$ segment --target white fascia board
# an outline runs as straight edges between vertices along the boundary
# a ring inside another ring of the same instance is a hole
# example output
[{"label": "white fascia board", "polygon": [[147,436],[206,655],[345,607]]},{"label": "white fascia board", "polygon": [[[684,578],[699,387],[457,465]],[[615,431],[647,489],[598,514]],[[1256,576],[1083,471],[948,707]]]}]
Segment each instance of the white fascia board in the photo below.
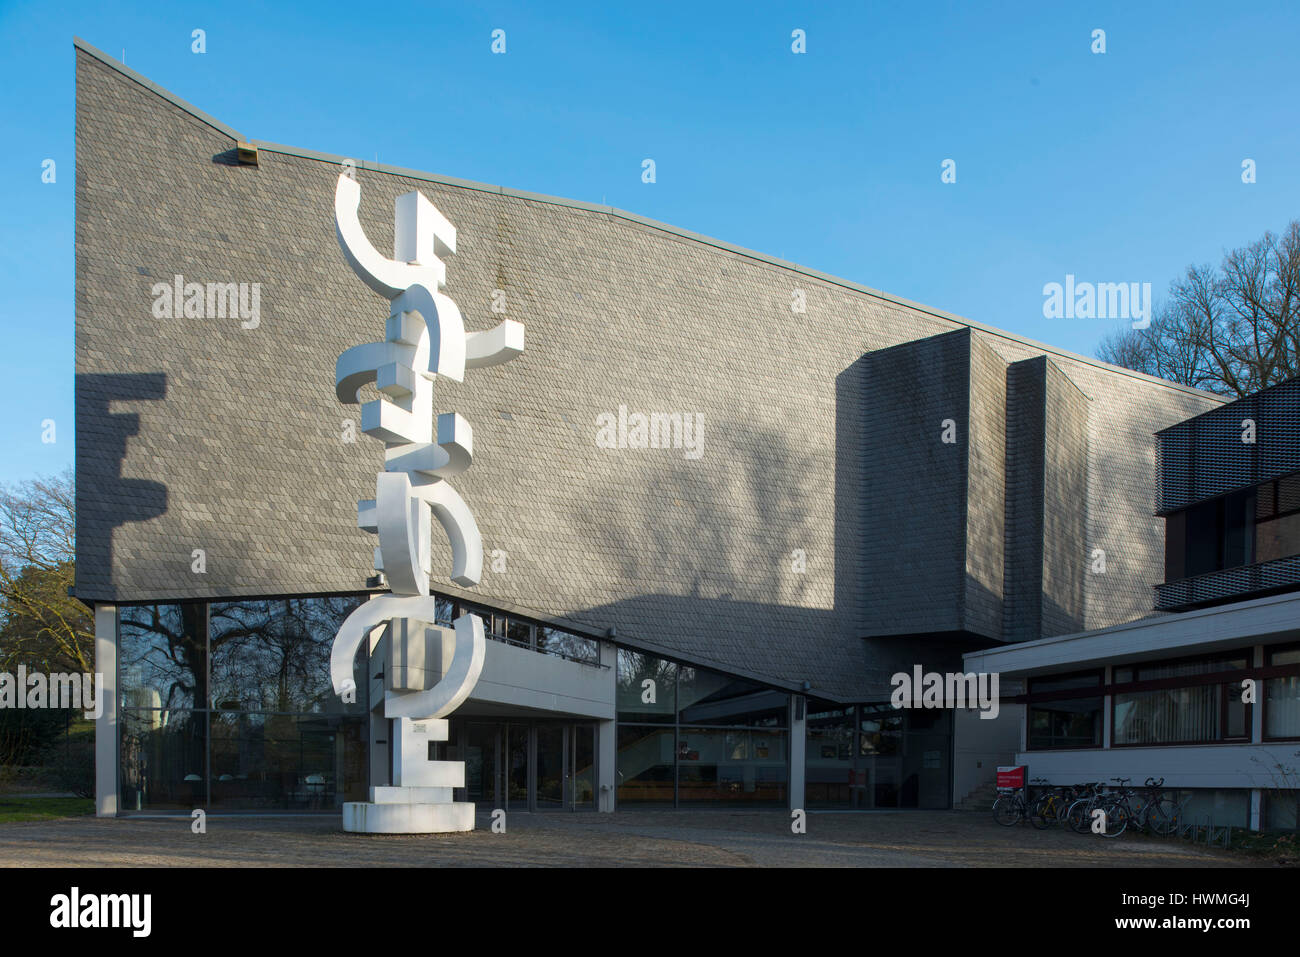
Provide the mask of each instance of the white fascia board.
[{"label": "white fascia board", "polygon": [[1203,652],[1246,643],[1270,643],[1300,638],[1300,594],[1291,593],[1187,612],[1145,619],[1105,629],[1043,639],[970,653],[964,656],[966,671],[993,672],[1010,676],[1078,670],[1120,660],[1136,661]]}]

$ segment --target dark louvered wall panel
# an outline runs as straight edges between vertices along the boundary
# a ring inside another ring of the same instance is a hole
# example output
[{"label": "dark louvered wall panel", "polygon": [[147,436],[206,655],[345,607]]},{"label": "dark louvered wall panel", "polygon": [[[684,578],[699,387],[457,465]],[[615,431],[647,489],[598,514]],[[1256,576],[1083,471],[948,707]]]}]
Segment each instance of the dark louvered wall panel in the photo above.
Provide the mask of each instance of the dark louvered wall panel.
[{"label": "dark louvered wall panel", "polygon": [[[1264,482],[1300,470],[1300,377],[1274,386],[1254,396],[1244,398],[1157,433],[1157,513],[1167,513],[1216,496]],[[1255,423],[1255,442],[1242,441],[1247,418]]]}]

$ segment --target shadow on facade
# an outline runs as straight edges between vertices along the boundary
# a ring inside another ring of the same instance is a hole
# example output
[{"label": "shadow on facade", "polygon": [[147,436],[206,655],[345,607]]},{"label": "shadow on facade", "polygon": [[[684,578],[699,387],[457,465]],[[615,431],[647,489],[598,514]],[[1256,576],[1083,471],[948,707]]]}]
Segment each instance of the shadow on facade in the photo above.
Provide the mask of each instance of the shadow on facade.
[{"label": "shadow on facade", "polygon": [[77,426],[76,490],[77,595],[91,598],[111,593],[114,586],[113,529],[128,522],[143,522],[164,514],[168,507],[168,490],[162,482],[141,478],[124,478],[121,473],[129,439],[140,434],[140,413],[132,411],[113,411],[113,403],[159,401],[167,396],[167,374],[160,373],[80,374],[75,377]]}]

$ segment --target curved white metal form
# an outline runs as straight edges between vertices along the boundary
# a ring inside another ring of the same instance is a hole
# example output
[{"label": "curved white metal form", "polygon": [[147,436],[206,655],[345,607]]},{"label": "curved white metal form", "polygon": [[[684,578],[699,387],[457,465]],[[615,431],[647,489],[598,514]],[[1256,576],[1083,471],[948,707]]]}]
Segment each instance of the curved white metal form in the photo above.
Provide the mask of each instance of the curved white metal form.
[{"label": "curved white metal form", "polygon": [[457,381],[463,381],[466,355],[466,335],[461,314],[454,301],[443,293],[432,291],[420,282],[409,287],[393,300],[394,312],[419,315],[424,321],[429,339],[428,371]]},{"label": "curved white metal form", "polygon": [[411,490],[431,507],[433,516],[437,518],[447,535],[452,551],[453,565],[451,580],[462,587],[472,587],[480,582],[482,574],[483,551],[481,537],[475,518],[460,495],[444,481],[436,481],[427,485],[421,484],[413,485]]},{"label": "curved white metal form", "polygon": [[[405,717],[416,719],[440,718],[454,711],[470,694],[481,673],[486,654],[486,642],[482,619],[467,613],[454,621],[456,640],[452,663],[445,669],[443,679],[427,691],[385,696],[385,715],[390,718]],[[357,652],[370,632],[391,620],[401,618],[427,622],[437,620],[436,599],[432,596],[406,596],[386,595],[364,602],[344,620],[334,641],[330,665],[332,684],[336,693],[342,695],[357,688],[351,671]]]},{"label": "curved white metal form", "polygon": [[346,404],[357,404],[361,401],[358,395],[359,388],[376,381],[379,368],[392,364],[413,368],[415,364],[416,347],[402,343],[385,341],[366,343],[351,347],[341,354],[336,362],[336,394],[340,402]]},{"label": "curved white metal form", "polygon": [[[416,313],[423,319],[429,335],[428,371],[462,382],[465,368],[466,337],[462,316],[455,302],[438,290],[445,288],[445,264],[433,254],[436,239],[444,237],[443,246],[454,252],[455,241],[454,230],[426,199],[427,210],[405,211],[401,197],[398,203],[395,227],[397,234],[396,245],[419,255],[420,262],[402,262],[382,256],[369,241],[359,221],[360,185],[350,177],[340,174],[336,185],[335,206],[336,235],[346,259],[353,270],[372,290],[393,303],[392,314]],[[450,242],[445,240],[447,228],[451,230]],[[435,216],[441,223],[430,222]]]},{"label": "curved white metal form", "polygon": [[433,688],[426,691],[400,694],[386,692],[384,707],[386,718],[408,717],[413,719],[440,718],[455,711],[468,697],[481,674],[486,655],[486,640],[482,620],[477,615],[465,614],[454,620],[455,649],[450,667],[445,669],[444,676]]},{"label": "curved white metal form", "polygon": [[480,368],[498,365],[510,361],[522,353],[525,347],[525,327],[519,322],[512,320],[504,320],[493,329],[467,333],[465,367],[470,368]]},{"label": "curved white metal form", "polygon": [[[417,264],[396,261],[383,256],[372,245],[359,221],[360,185],[346,174],[340,174],[336,186],[334,212],[337,238],[347,261],[355,273],[376,293],[389,300],[396,299],[408,286],[420,282],[433,289],[445,288],[445,264],[435,257],[431,263]],[[450,245],[454,250],[454,235]]]},{"label": "curved white metal form", "polygon": [[375,520],[384,566],[384,572],[394,593],[401,595],[425,596],[429,590],[429,565],[431,548],[430,511],[421,498],[413,495],[409,476],[402,472],[382,472],[377,475]]}]

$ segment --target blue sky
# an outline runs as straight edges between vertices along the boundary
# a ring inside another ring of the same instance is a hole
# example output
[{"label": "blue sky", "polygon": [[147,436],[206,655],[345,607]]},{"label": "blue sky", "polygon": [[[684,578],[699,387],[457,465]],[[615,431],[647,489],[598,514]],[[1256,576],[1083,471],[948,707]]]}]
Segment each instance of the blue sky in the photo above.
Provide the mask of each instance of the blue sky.
[{"label": "blue sky", "polygon": [[[1043,318],[1043,285],[1072,275],[1095,282],[1150,282],[1158,296],[1188,263],[1217,262],[1223,252],[1300,217],[1300,85],[1294,65],[1300,6],[1293,3],[1177,4],[589,3],[136,3],[0,1],[0,175],[5,183],[0,251],[0,373],[10,392],[0,424],[0,483],[57,471],[73,462],[74,34],[105,51],[247,136],[615,206],[768,253],[1077,352],[1091,354],[1114,320]],[[806,30],[807,54],[791,53],[791,31]],[[506,30],[506,55],[490,52],[492,30]],[[957,183],[941,183],[943,160],[956,160]],[[1257,183],[1241,183],[1241,162],[1257,163]],[[641,182],[641,162],[656,161],[657,183]],[[206,31],[206,54],[190,52],[195,28]],[[1106,53],[1091,53],[1091,32],[1106,31]],[[43,160],[56,160],[56,182],[41,183]],[[55,422],[55,442],[41,442],[45,419]]]}]

